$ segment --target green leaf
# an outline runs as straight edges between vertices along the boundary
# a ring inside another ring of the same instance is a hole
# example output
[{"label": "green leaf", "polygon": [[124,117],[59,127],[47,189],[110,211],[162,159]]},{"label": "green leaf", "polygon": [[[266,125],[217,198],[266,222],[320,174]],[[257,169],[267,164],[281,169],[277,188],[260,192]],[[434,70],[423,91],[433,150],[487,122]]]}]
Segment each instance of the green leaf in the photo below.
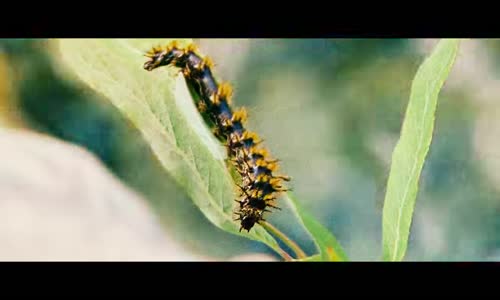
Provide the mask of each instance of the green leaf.
[{"label": "green leaf", "polygon": [[432,53],[421,65],[413,81],[410,98],[402,128],[400,138],[392,155],[392,164],[388,180],[383,212],[383,259],[387,261],[402,261],[405,255],[418,187],[419,179],[432,138],[438,95],[446,79],[455,60],[459,45],[459,40],[447,39],[439,42]]},{"label": "green leaf", "polygon": [[347,261],[348,259],[343,249],[334,236],[311,215],[303,208],[292,193],[288,192],[287,194],[287,198],[293,211],[298,217],[304,228],[308,231],[314,242],[319,252],[320,257],[318,258],[322,261]]},{"label": "green leaf", "polygon": [[141,67],[147,59],[142,55],[153,46],[166,44],[171,40],[149,39],[130,40],[122,39],[66,39],[58,41],[62,60],[80,79],[110,101],[138,128],[166,171],[184,188],[192,200],[212,223],[225,231],[263,242],[276,251],[280,250],[276,241],[262,227],[257,226],[249,233],[239,233],[239,224],[233,220],[233,209],[236,197],[235,186],[225,165],[224,157],[225,152],[221,144],[217,142],[199,115],[184,79],[175,68],[162,68],[149,73]]}]

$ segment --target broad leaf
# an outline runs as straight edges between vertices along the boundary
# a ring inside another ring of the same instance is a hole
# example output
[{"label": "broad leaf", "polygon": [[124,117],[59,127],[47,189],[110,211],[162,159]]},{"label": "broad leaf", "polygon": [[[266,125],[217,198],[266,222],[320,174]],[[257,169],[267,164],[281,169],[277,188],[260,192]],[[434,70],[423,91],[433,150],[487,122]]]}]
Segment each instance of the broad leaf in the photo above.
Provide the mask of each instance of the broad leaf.
[{"label": "broad leaf", "polygon": [[226,231],[263,242],[278,252],[278,244],[262,227],[256,226],[249,234],[245,232],[239,233],[239,224],[233,220],[234,200],[236,196],[235,186],[230,176],[224,161],[224,149],[214,138],[197,111],[184,79],[175,68],[163,68],[150,72],[144,70],[142,66],[146,59],[143,54],[153,46],[166,44],[170,40],[145,39],[141,40],[107,39],[67,39],[59,41],[62,59],[85,83],[110,101],[138,128],[166,171],[184,188],[192,200],[213,224]]},{"label": "broad leaf", "polygon": [[404,258],[407,247],[408,239],[418,188],[419,179],[432,138],[438,95],[447,77],[454,62],[459,46],[459,41],[454,39],[446,39],[440,41],[432,53],[421,65],[413,81],[410,98],[402,128],[400,138],[393,153],[391,169],[388,180],[383,213],[383,259],[387,261],[400,261]]}]

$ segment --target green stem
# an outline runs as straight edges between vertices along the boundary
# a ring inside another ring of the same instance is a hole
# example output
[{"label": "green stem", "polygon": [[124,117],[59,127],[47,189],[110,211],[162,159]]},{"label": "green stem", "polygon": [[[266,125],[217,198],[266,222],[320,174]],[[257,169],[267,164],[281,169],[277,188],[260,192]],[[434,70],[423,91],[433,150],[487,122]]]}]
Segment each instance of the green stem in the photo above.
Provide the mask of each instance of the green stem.
[{"label": "green stem", "polygon": [[278,254],[286,261],[293,261],[293,258],[287,253],[282,249],[280,248],[278,248]]},{"label": "green stem", "polygon": [[273,234],[285,243],[296,255],[298,259],[302,259],[307,257],[307,256],[303,250],[293,241],[285,235],[285,234],[269,223],[265,221],[258,222],[267,230]]}]

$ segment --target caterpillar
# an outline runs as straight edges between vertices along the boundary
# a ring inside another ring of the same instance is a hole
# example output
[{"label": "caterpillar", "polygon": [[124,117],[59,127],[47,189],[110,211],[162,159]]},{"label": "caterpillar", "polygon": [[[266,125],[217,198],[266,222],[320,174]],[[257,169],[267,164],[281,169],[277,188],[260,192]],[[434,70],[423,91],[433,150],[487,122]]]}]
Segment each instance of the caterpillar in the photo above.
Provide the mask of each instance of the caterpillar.
[{"label": "caterpillar", "polygon": [[236,184],[240,191],[239,198],[235,200],[238,204],[234,212],[237,217],[234,221],[240,221],[240,233],[243,229],[249,232],[255,224],[265,220],[264,213],[272,211],[267,208],[281,209],[275,203],[280,193],[290,190],[282,186],[282,181],[291,181],[289,176],[273,174],[278,168],[279,160],[271,158],[269,151],[261,146],[262,141],[255,132],[250,131],[244,126],[248,116],[245,108],[233,109],[232,104],[232,86],[226,82],[218,82],[212,72],[214,65],[210,58],[202,55],[195,44],[191,43],[186,46],[182,46],[175,40],[165,46],[153,48],[144,55],[150,59],[144,63],[143,68],[149,72],[163,66],[172,66],[180,69],[187,83],[195,92],[199,98],[197,105],[199,112],[207,116],[209,124],[216,138],[226,146],[228,158],[241,178],[241,184]]}]

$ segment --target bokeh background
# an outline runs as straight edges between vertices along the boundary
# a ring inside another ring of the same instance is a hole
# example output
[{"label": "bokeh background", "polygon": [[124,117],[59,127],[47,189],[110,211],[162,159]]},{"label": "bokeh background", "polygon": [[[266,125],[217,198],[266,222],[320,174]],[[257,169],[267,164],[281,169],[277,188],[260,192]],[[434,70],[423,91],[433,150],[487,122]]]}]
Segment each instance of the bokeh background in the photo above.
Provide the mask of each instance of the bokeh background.
[{"label": "bokeh background", "polygon": [[[210,224],[158,163],[138,132],[110,103],[70,76],[57,59],[58,52],[53,40],[0,40],[0,108],[2,159],[5,163],[0,164],[0,213],[8,224],[0,232],[0,259],[107,259],[231,260],[251,254],[263,254],[262,259],[277,259],[273,252],[263,245],[222,231]],[[282,170],[293,177],[291,187],[306,208],[335,235],[352,260],[372,261],[381,259],[381,224],[383,201],[392,151],[397,141],[413,78],[418,67],[437,41],[424,39],[195,39],[203,52],[214,58],[217,76],[234,84],[236,105],[246,106],[250,114],[249,127],[262,135],[274,155],[282,160]],[[500,84],[500,40],[463,40],[456,63],[440,95],[434,137],[423,173],[415,210],[406,260],[500,260]],[[303,246],[309,254],[314,252],[314,245],[286,208],[268,218]],[[85,168],[93,168],[86,176],[81,175]],[[61,143],[63,148],[49,146]]]}]

